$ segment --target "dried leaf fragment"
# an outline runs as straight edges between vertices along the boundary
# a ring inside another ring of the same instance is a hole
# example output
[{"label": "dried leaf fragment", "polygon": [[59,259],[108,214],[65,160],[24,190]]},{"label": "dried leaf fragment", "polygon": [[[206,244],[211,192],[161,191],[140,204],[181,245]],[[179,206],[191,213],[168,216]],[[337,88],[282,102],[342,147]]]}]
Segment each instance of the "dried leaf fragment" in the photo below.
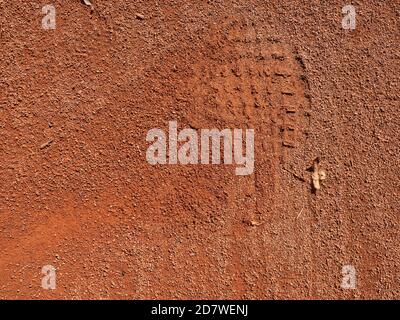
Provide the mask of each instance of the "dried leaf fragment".
[{"label": "dried leaf fragment", "polygon": [[251,220],[250,223],[251,226],[253,227],[257,227],[262,225],[262,222],[256,221],[255,220]]},{"label": "dried leaf fragment", "polygon": [[312,178],[313,188],[316,190],[320,190],[321,188],[321,181],[325,180],[326,178],[326,173],[325,171],[320,169],[319,166],[319,158],[314,159],[313,168]]},{"label": "dried leaf fragment", "polygon": [[261,221],[257,221],[253,219],[251,220],[243,221],[248,225],[254,227],[262,225],[262,222]]}]

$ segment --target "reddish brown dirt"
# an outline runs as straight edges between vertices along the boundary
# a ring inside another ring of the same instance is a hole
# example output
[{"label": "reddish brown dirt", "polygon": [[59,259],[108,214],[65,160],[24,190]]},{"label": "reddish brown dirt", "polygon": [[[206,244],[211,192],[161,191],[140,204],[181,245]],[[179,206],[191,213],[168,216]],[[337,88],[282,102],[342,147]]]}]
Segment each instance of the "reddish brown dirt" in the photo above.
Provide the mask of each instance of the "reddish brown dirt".
[{"label": "reddish brown dirt", "polygon": [[[79,1],[53,1],[57,11],[57,30],[43,30],[41,9],[46,3],[0,1],[1,20],[0,39],[0,252],[0,299],[201,299],[205,298],[292,299],[400,299],[399,200],[399,76],[399,1],[353,1],[357,11],[357,27],[353,32],[341,29],[343,1],[134,1],[93,1],[94,11]],[[255,172],[248,176],[236,176],[232,165],[149,165],[146,160],[146,133],[153,128],[166,128],[171,120],[177,121],[180,128],[255,128]],[[310,167],[318,156],[327,176],[320,191],[312,192]],[[53,265],[57,270],[57,290],[44,290],[41,286],[43,265]],[[342,265],[354,265],[357,271],[357,289],[341,289]],[[136,19],[136,13],[144,14],[145,19]]]}]

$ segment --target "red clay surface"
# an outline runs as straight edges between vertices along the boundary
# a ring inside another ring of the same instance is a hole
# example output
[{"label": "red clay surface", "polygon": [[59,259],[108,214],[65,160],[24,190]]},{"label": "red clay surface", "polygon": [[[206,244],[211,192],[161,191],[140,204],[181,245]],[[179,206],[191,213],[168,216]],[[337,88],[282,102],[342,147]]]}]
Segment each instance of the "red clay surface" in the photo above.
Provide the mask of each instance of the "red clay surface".
[{"label": "red clay surface", "polygon": [[[232,299],[400,299],[399,200],[399,106],[399,1],[353,1],[357,11],[357,28],[349,32],[341,27],[343,1],[120,1],[93,1],[93,10],[78,1],[53,1],[57,11],[57,30],[42,30],[41,23],[43,2],[0,1],[0,182],[0,299]],[[181,128],[255,128],[255,170],[251,176],[236,176],[230,165],[149,165],[146,160],[146,133],[153,128],[167,129],[169,121],[176,121]],[[312,192],[310,167],[318,156],[327,175],[320,191]],[[57,289],[41,289],[42,266],[53,265],[57,270]],[[343,265],[353,265],[357,271],[356,290],[341,289]]]}]

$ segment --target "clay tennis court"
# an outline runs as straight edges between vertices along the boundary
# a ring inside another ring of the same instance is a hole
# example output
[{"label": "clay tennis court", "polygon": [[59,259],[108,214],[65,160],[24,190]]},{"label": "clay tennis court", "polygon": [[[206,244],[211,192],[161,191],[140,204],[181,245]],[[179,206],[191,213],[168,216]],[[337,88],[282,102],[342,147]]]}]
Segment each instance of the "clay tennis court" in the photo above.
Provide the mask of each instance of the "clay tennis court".
[{"label": "clay tennis court", "polygon": [[[0,299],[400,299],[399,201],[400,107],[399,1],[276,0],[154,1],[90,1],[91,6],[77,0],[60,1],[0,1]],[[254,129],[254,171],[248,175],[235,175],[235,164],[195,165],[150,165],[146,159],[147,134],[153,127],[168,131],[168,121],[176,121],[180,129],[229,128]],[[342,6],[349,4],[357,8],[355,30],[342,29]],[[42,7],[51,3],[56,9],[56,29],[44,29]],[[56,289],[42,288],[43,266],[53,266],[56,271]],[[356,280],[354,288],[343,287],[344,269],[347,265],[354,269]]]}]

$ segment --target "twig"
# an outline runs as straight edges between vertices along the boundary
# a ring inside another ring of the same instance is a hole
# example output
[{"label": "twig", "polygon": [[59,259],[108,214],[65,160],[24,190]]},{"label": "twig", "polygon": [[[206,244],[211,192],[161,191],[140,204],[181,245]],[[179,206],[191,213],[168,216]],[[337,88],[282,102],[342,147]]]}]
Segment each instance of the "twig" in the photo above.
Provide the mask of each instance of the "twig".
[{"label": "twig", "polygon": [[298,214],[296,219],[298,219],[302,213],[304,209],[304,206],[303,206],[299,213],[300,214]]},{"label": "twig", "polygon": [[302,177],[298,175],[290,170],[284,167],[283,168],[284,170],[292,174],[294,177],[303,182],[306,182],[306,180]]},{"label": "twig", "polygon": [[53,141],[54,140],[49,140],[48,142],[44,143],[40,146],[40,149],[44,149],[50,146]]}]

